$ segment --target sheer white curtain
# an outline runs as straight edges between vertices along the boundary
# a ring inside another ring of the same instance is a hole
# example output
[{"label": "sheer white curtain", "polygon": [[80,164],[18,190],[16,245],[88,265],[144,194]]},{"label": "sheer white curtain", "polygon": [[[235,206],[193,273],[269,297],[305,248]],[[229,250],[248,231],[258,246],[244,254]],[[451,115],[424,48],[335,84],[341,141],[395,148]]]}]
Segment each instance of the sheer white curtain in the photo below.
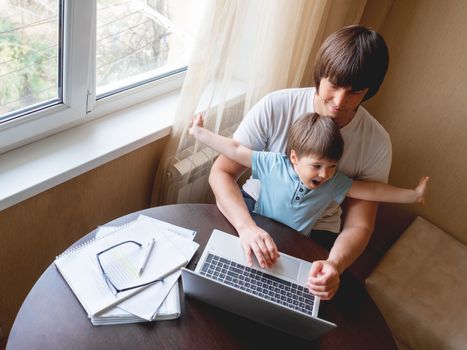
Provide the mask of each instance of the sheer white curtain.
[{"label": "sheer white curtain", "polygon": [[269,92],[279,89],[312,85],[312,71],[315,54],[325,36],[343,26],[359,22],[367,0],[212,0],[208,4],[196,41],[194,54],[190,62],[185,82],[183,86],[172,132],[163,154],[154,182],[152,205],[186,202],[208,202],[213,200],[207,180],[212,163],[216,155],[208,149],[194,141],[187,131],[191,117],[195,112],[202,112],[205,119],[205,126],[217,133],[230,136],[245,114],[257,100]]}]

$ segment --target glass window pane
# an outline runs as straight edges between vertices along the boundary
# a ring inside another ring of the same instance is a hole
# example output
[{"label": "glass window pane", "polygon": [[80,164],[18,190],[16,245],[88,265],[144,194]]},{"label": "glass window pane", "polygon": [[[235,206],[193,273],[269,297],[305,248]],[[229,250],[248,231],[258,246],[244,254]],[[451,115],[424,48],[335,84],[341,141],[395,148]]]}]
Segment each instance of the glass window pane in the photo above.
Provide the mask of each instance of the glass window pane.
[{"label": "glass window pane", "polygon": [[192,42],[199,20],[200,7],[203,1],[197,0],[97,0],[96,83],[97,95],[101,97],[116,91],[168,74],[186,66]]},{"label": "glass window pane", "polygon": [[27,0],[2,0],[0,4],[0,122],[30,110],[50,104],[57,103],[61,98],[59,76],[59,44],[60,40],[59,17],[59,0],[53,0],[30,1]]}]

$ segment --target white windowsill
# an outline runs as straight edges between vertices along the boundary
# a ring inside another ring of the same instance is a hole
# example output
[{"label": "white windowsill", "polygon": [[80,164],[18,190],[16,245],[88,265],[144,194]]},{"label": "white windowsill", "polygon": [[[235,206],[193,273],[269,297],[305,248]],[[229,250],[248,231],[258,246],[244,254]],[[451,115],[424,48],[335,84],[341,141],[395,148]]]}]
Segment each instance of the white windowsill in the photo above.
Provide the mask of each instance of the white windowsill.
[{"label": "white windowsill", "polygon": [[108,115],[27,145],[0,155],[0,211],[64,182],[165,136],[169,135],[175,112],[179,91],[175,91],[158,97],[154,99]]}]

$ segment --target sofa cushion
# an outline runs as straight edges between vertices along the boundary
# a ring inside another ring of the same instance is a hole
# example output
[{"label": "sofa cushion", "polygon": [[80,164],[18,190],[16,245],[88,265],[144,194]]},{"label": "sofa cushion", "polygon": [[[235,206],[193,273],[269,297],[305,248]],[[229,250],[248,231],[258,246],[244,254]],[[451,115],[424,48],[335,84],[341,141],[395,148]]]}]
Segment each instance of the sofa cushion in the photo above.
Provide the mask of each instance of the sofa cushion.
[{"label": "sofa cushion", "polygon": [[440,229],[421,217],[417,217],[385,255],[377,267],[366,280],[367,290],[379,308],[397,340],[413,349],[467,349],[467,247]]}]

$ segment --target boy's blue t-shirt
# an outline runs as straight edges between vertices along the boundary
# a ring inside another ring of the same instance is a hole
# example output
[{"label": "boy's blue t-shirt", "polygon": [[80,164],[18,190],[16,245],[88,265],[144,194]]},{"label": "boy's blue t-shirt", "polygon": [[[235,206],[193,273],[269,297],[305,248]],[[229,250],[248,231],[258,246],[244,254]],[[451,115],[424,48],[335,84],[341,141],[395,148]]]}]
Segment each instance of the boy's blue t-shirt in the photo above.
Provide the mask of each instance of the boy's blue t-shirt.
[{"label": "boy's blue t-shirt", "polygon": [[281,222],[308,236],[314,224],[331,202],[335,201],[340,204],[344,199],[352,184],[352,179],[337,171],[332,178],[315,189],[309,190],[300,180],[287,156],[278,153],[254,151],[252,155],[252,177],[261,180],[261,191],[255,206],[254,212]]}]

